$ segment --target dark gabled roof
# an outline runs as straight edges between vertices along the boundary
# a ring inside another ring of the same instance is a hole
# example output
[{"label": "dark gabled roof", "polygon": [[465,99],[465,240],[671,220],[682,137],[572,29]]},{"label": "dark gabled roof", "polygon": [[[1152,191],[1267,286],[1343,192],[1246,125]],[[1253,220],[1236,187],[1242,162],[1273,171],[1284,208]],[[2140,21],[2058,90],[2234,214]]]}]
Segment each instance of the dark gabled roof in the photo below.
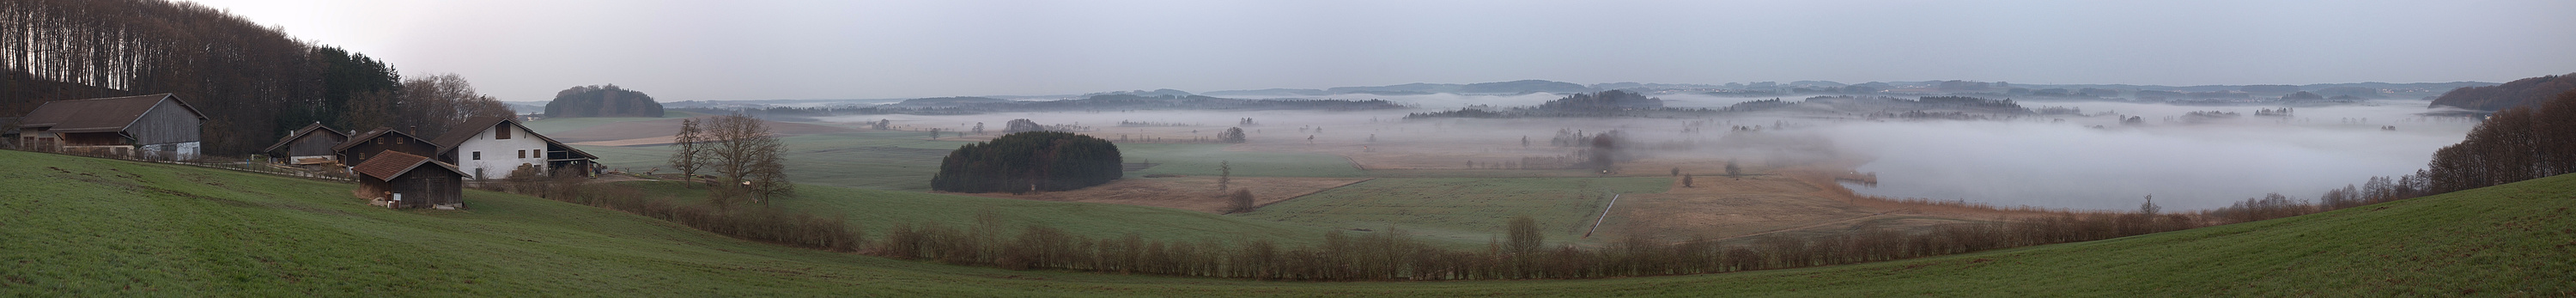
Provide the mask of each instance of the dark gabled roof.
[{"label": "dark gabled roof", "polygon": [[380,180],[391,181],[425,164],[435,165],[440,169],[461,175],[466,174],[453,165],[437,161],[427,157],[409,154],[391,150],[385,150],[376,157],[354,167],[355,171],[363,175],[376,178]]},{"label": "dark gabled roof", "polygon": [[166,93],[150,95],[55,101],[44,103],[23,117],[21,127],[45,127],[49,131],[69,133],[122,131],[164,100],[176,102],[183,109],[202,120],[206,116],[172,94]]},{"label": "dark gabled roof", "polygon": [[[415,140],[426,142],[426,140],[418,137],[389,128],[381,127],[374,130],[356,135],[333,147],[331,151],[338,152],[343,152],[352,147],[364,143],[369,140],[390,134]],[[436,144],[432,143],[433,147]]]},{"label": "dark gabled roof", "polygon": [[289,145],[299,139],[313,135],[316,131],[343,136],[346,143],[346,134],[328,128],[317,122],[307,126],[293,131],[273,145],[266,148],[259,152],[273,152]]},{"label": "dark gabled roof", "polygon": [[457,125],[449,127],[449,131],[432,142],[439,146],[438,154],[443,155],[455,149],[464,142],[472,139],[489,128],[505,123],[520,127],[529,133],[525,135],[537,137],[551,145],[562,147],[572,152],[595,160],[596,156],[537,133],[532,129],[528,129],[514,117],[470,117]]},{"label": "dark gabled roof", "polygon": [[504,122],[515,122],[509,118],[499,117],[469,117],[461,122],[448,127],[447,132],[433,140],[433,144],[440,146],[442,154],[448,148],[453,148],[465,141],[471,139],[482,132],[487,128],[493,127]]}]

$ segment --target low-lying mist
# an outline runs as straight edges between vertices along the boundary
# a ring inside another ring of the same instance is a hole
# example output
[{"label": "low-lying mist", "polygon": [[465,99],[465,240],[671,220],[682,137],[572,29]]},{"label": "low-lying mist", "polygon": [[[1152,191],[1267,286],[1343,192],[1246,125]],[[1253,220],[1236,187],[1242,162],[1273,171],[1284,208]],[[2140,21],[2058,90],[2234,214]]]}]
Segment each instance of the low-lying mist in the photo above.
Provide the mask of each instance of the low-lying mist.
[{"label": "low-lying mist", "polygon": [[[2102,102],[2060,103],[2084,108],[2086,112],[2115,110],[2148,119],[2146,125],[2131,127],[2108,124],[2103,130],[2086,127],[2109,117],[2074,123],[1937,121],[1919,122],[1848,123],[1819,130],[1847,151],[1878,157],[1857,170],[1879,174],[1876,187],[1852,186],[1856,192],[1873,195],[1981,202],[2001,206],[2025,205],[2058,208],[2126,210],[2136,208],[2146,195],[2154,195],[2157,203],[2171,210],[2225,207],[2231,202],[2274,192],[2308,200],[2327,189],[2363,182],[2370,177],[2404,175],[2422,168],[2437,148],[2459,142],[2471,124],[2456,119],[2418,118],[2410,114],[2426,111],[2418,105],[2384,101],[2381,105],[2299,108],[2288,118],[2251,116],[2255,110],[2269,107],[2198,107]],[[2248,115],[2237,119],[2192,124],[2162,120],[2187,111],[2231,111]]]},{"label": "low-lying mist", "polygon": [[[990,133],[1000,131],[1006,120],[1025,118],[1044,124],[1077,124],[1093,129],[1084,133],[1116,141],[1125,136],[1172,138],[1210,136],[1249,117],[1259,125],[1244,127],[1255,148],[1336,154],[1409,153],[1402,160],[1440,160],[1399,166],[1450,166],[1572,154],[1577,148],[1548,146],[1558,129],[1593,132],[1619,130],[1639,144],[1697,143],[1696,149],[1645,151],[1639,155],[1658,158],[1766,159],[1784,153],[1869,158],[1857,171],[1877,173],[1876,186],[1849,186],[1859,193],[1889,197],[1957,200],[2001,206],[2133,210],[2148,194],[2168,210],[2208,209],[2273,192],[2309,200],[2326,189],[2364,182],[2370,177],[2404,175],[2423,167],[2435,149],[2458,142],[2473,123],[2457,118],[2426,118],[2420,101],[2380,101],[2357,105],[2296,107],[2289,117],[2255,115],[2263,106],[2216,107],[2097,101],[2022,101],[2025,107],[2074,107],[2094,116],[2046,115],[1999,121],[1866,121],[1851,115],[1716,114],[1710,118],[1625,118],[1403,119],[1404,113],[1448,110],[1470,105],[1526,106],[1557,97],[1552,95],[1438,95],[1362,96],[1414,104],[1418,109],[1350,112],[1304,111],[1096,111],[959,115],[854,115],[822,118],[834,122],[870,122],[888,118],[898,129],[964,132],[980,121]],[[1823,138],[1835,152],[1800,152],[1810,148],[1745,150],[1741,144],[1725,145],[1730,126],[1765,126],[1783,123],[1787,129],[1764,128],[1763,134]],[[1687,95],[1659,95],[1671,106],[1716,108],[1737,102],[1765,99]],[[2237,117],[2193,120],[2182,115],[2195,111],[2234,112]],[[1186,126],[1118,126],[1122,120]],[[2142,125],[2119,124],[2124,116],[2140,116]],[[1535,146],[1521,146],[1522,137],[1532,138]],[[1639,169],[1662,168],[1658,165],[1633,165]]]}]

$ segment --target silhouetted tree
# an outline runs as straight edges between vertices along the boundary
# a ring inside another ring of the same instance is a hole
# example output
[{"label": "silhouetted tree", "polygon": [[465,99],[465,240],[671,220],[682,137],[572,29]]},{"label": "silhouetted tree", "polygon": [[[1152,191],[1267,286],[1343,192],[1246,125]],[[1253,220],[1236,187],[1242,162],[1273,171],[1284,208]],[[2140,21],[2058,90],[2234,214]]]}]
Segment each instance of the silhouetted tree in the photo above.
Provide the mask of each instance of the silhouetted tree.
[{"label": "silhouetted tree", "polygon": [[1238,127],[1234,127],[1221,132],[1217,136],[1218,141],[1226,143],[1242,143],[1246,142],[1245,132]]},{"label": "silhouetted tree", "polygon": [[777,196],[791,194],[795,188],[785,178],[783,163],[785,147],[770,130],[762,120],[738,113],[709,119],[703,125],[705,140],[702,144],[708,168],[722,176],[720,182],[748,192],[755,199],[765,200]]},{"label": "silhouetted tree", "polygon": [[[696,118],[682,119],[681,129],[674,135],[670,146],[674,149],[667,161],[672,168],[680,172],[684,182],[693,182],[696,173],[704,168],[707,163],[706,145],[702,144],[708,141],[708,137],[704,134],[699,122]],[[693,185],[697,183],[684,183],[684,185]]]},{"label": "silhouetted tree", "polygon": [[1248,189],[1237,189],[1228,195],[1227,199],[1230,206],[1229,213],[1244,213],[1253,211],[1256,205],[1255,197],[1251,194]]},{"label": "silhouetted tree", "polygon": [[1507,224],[1507,247],[1509,252],[1520,254],[1535,252],[1543,245],[1544,237],[1534,218],[1526,215],[1513,217]]}]

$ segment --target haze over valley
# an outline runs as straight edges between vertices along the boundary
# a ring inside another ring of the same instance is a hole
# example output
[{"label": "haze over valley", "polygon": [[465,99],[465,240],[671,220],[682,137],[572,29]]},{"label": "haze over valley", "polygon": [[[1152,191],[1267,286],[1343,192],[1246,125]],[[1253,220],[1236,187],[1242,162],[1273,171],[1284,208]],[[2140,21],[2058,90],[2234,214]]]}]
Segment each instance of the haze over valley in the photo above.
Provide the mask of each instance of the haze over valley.
[{"label": "haze over valley", "polygon": [[2576,117],[2575,2],[2049,1],[1028,1],[0,0],[0,296],[1007,296],[1299,297],[1708,296],[2576,296],[2576,175]]}]

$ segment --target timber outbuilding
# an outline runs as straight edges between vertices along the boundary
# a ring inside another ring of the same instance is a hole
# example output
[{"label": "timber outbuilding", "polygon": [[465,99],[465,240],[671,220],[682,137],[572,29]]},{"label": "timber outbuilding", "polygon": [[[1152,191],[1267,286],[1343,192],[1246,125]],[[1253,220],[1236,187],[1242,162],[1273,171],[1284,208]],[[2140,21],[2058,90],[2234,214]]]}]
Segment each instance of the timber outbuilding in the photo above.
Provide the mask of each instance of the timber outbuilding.
[{"label": "timber outbuilding", "polygon": [[463,173],[454,166],[428,157],[387,150],[354,167],[359,177],[358,195],[369,199],[372,205],[401,209],[422,208],[447,209],[460,209],[464,207],[461,201]]},{"label": "timber outbuilding", "polygon": [[205,115],[173,94],[166,94],[56,101],[46,102],[19,119],[18,145],[32,151],[60,152],[160,160],[190,160],[200,156],[202,125],[208,119]]},{"label": "timber outbuilding", "polygon": [[326,164],[339,161],[338,155],[334,148],[344,143],[350,138],[348,134],[330,129],[317,122],[302,128],[291,131],[277,143],[261,151],[281,163],[301,165]]},{"label": "timber outbuilding", "polygon": [[334,146],[331,151],[335,153],[343,164],[352,166],[366,162],[370,159],[388,152],[397,152],[420,156],[434,156],[438,151],[438,146],[423,138],[389,128],[379,128],[350,137],[347,141]]}]

